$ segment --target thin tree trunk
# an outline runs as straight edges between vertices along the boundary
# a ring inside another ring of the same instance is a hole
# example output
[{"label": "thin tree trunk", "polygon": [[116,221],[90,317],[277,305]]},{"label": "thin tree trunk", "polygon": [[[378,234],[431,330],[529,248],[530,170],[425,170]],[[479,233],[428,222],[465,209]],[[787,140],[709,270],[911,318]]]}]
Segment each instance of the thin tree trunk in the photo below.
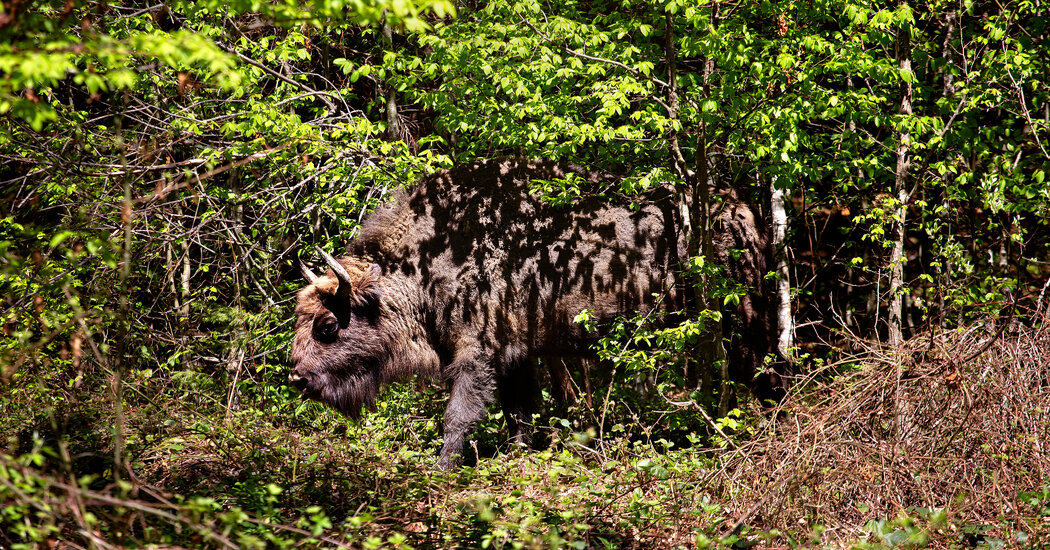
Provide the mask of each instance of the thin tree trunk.
[{"label": "thin tree trunk", "polygon": [[[239,375],[243,368],[245,353],[244,347],[246,338],[247,328],[245,321],[242,289],[250,268],[246,256],[247,252],[241,250],[240,246],[243,242],[244,212],[243,205],[239,200],[233,207],[230,231],[230,251],[232,260],[234,292],[234,307],[239,315],[239,321],[232,326],[233,334],[226,364],[227,371],[232,380],[228,392],[226,408],[226,421],[230,419],[233,410],[239,408]],[[240,181],[235,172],[230,179],[232,189],[235,195],[239,197],[241,193]]]},{"label": "thin tree trunk", "polygon": [[[706,141],[707,133],[706,123],[702,121],[697,146],[697,171],[694,213],[699,219],[697,224],[700,228],[700,253],[706,262],[712,262],[716,258],[713,243],[714,223],[712,215],[712,203],[710,193],[710,185],[712,181],[711,160]],[[728,414],[731,395],[731,387],[728,375],[728,367],[723,340],[722,322],[710,322],[705,324],[700,340],[700,350],[702,359],[705,364],[718,368],[720,383],[718,410],[719,417]],[[696,295],[701,311],[719,312],[721,308],[716,300],[712,300],[706,289],[712,287],[710,277],[701,272],[696,289]],[[706,89],[708,78],[713,71],[713,61],[709,59],[705,61],[704,80]]]},{"label": "thin tree trunk", "polygon": [[[894,194],[897,201],[894,209],[891,226],[891,237],[893,246],[889,260],[889,302],[887,314],[888,333],[887,338],[889,345],[894,346],[903,343],[902,322],[902,305],[904,258],[905,220],[910,194],[907,188],[910,163],[910,134],[902,129],[898,136],[894,190]],[[903,25],[898,31],[896,53],[902,75],[911,74],[911,65],[910,26]],[[903,75],[902,90],[898,113],[903,120],[912,115],[912,85],[910,76],[905,79]]]},{"label": "thin tree trunk", "polygon": [[[130,300],[127,292],[122,292],[119,301],[121,320],[117,359],[114,363],[112,385],[114,404],[113,464],[112,469],[113,480],[118,482],[123,478],[124,451],[125,441],[123,435],[125,423],[123,404],[123,377],[129,352],[130,312]],[[124,175],[124,194],[121,220],[124,226],[124,239],[119,279],[121,288],[126,288],[130,276],[131,246],[133,235],[132,227],[133,211],[131,192],[131,178]]]},{"label": "thin tree trunk", "polygon": [[[697,141],[695,165],[696,173],[693,196],[694,202],[692,210],[694,227],[699,228],[699,253],[707,263],[715,259],[713,240],[714,228],[710,190],[714,177],[712,170],[713,164],[707,141],[708,134],[706,122],[701,118]],[[728,368],[723,341],[722,322],[706,323],[704,332],[700,339],[700,353],[704,364],[718,368],[720,380],[720,395],[718,410],[720,416],[727,414],[731,396],[731,388],[728,376]],[[701,311],[719,312],[721,308],[717,301],[712,301],[706,289],[712,286],[706,274],[701,274],[697,281],[696,294],[698,305]],[[703,65],[702,83],[703,97],[710,98],[710,80],[714,70],[714,59],[706,58]],[[717,28],[719,15],[717,4],[712,6],[711,18],[712,28]],[[705,375],[710,376],[711,369],[707,369]]]},{"label": "thin tree trunk", "polygon": [[[688,167],[680,147],[678,131],[672,124],[668,137],[673,169],[678,177],[675,189],[686,247],[686,257],[694,257],[698,252],[693,208],[694,198],[694,174]],[[677,76],[676,50],[674,41],[673,24],[674,17],[669,11],[665,16],[665,54],[667,59],[668,93],[668,118],[675,121],[678,117],[679,103]],[[692,358],[686,358],[685,379],[688,387],[696,387],[700,382],[702,372],[697,361]],[[709,384],[700,386],[705,395],[709,392]],[[696,305],[687,303],[687,309]],[[705,382],[709,382],[709,377],[704,375]]]},{"label": "thin tree trunk", "polygon": [[[398,118],[398,110],[396,98],[396,90],[387,78],[386,87],[386,106],[385,110],[386,114],[388,139],[395,142],[401,138],[401,130]],[[382,32],[385,47],[392,51],[393,29],[388,23],[383,23]]]},{"label": "thin tree trunk", "polygon": [[[688,257],[703,256],[707,262],[714,260],[713,231],[709,185],[710,181],[709,158],[706,139],[706,124],[701,122],[697,139],[697,151],[693,170],[689,169],[680,148],[677,132],[672,129],[669,139],[673,162],[680,181],[676,189],[687,247],[686,253]],[[723,416],[728,403],[728,380],[724,349],[722,345],[722,323],[707,323],[698,348],[700,358],[699,366],[718,367],[722,373],[722,401],[718,407]],[[673,28],[673,15],[667,12],[665,20],[665,51],[668,62],[668,96],[669,118],[677,119],[679,105],[676,58]],[[696,312],[719,311],[719,307],[711,302],[707,290],[709,286],[706,275],[701,274],[694,283],[693,292],[695,303],[690,305]],[[697,363],[691,361],[686,370],[687,384],[695,387],[698,383],[703,394],[710,395],[712,387],[712,368],[698,368]],[[704,87],[705,97],[709,92],[709,79],[713,69],[713,60],[707,59],[704,65]]]},{"label": "thin tree trunk", "polygon": [[794,326],[791,308],[791,288],[786,237],[788,224],[785,191],[776,185],[775,175],[771,183],[771,210],[773,226],[772,241],[776,276],[777,318],[777,348],[781,357],[789,361],[793,359],[794,337]]},{"label": "thin tree trunk", "polygon": [[180,289],[181,297],[179,308],[180,321],[184,321],[189,318],[190,308],[190,281],[191,277],[190,244],[190,236],[188,233],[181,242],[182,262],[182,269],[180,281],[181,285]]}]

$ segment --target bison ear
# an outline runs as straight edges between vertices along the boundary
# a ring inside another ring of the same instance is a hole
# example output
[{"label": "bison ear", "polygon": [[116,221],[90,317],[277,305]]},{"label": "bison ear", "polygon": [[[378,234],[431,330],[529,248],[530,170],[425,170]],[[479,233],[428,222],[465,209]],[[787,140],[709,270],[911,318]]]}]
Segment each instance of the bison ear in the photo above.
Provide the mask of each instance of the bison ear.
[{"label": "bison ear", "polygon": [[373,263],[365,271],[353,289],[353,301],[355,306],[368,306],[377,304],[382,297],[381,278],[382,274],[381,269],[377,264]]}]

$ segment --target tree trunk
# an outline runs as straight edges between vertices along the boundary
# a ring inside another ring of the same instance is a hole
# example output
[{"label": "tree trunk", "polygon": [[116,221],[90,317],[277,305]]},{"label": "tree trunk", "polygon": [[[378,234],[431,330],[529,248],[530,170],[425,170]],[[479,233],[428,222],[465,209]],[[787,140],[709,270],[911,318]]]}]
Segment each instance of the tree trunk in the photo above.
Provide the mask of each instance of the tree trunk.
[{"label": "tree trunk", "polygon": [[[114,412],[113,439],[113,456],[112,475],[114,481],[119,482],[123,477],[124,452],[125,442],[123,435],[125,424],[123,405],[123,376],[127,366],[129,354],[131,303],[127,292],[122,292],[119,300],[120,314],[117,361],[114,362],[112,385]],[[125,174],[123,184],[124,189],[123,206],[121,216],[124,232],[123,248],[119,274],[120,288],[126,288],[131,275],[131,249],[133,234],[132,223],[134,214],[132,201],[131,178]]]},{"label": "tree trunk", "polygon": [[[712,262],[716,258],[713,242],[714,233],[710,187],[712,182],[711,161],[706,141],[707,135],[706,123],[701,122],[697,146],[696,173],[693,215],[699,228],[699,252],[706,262]],[[717,368],[720,380],[720,391],[718,409],[719,416],[724,416],[728,413],[731,396],[731,387],[728,374],[728,367],[723,340],[722,322],[706,322],[700,338],[700,352],[704,364]],[[709,274],[701,273],[697,280],[696,290],[697,304],[702,312],[719,312],[721,308],[717,300],[712,300],[707,290],[713,286]],[[709,77],[713,70],[713,61],[709,59],[705,62],[704,76],[705,88]]]},{"label": "tree trunk", "polygon": [[[697,140],[695,166],[696,176],[693,181],[693,226],[698,230],[691,244],[690,255],[701,255],[706,262],[712,262],[716,257],[713,244],[714,226],[710,188],[714,182],[713,163],[708,146],[708,135],[706,122],[701,119]],[[724,416],[728,413],[731,391],[721,322],[706,323],[700,339],[700,352],[703,363],[717,369],[720,380],[719,416]],[[707,290],[712,287],[710,277],[705,273],[701,273],[696,282],[697,308],[702,312],[720,312],[721,306],[711,298]],[[702,82],[704,99],[710,97],[710,80],[714,70],[714,59],[705,58],[703,64]],[[718,5],[713,5],[711,15],[712,28],[718,28]],[[712,369],[707,369],[708,377]]]},{"label": "tree trunk", "polygon": [[180,301],[178,310],[181,323],[185,323],[189,316],[190,312],[190,282],[192,273],[190,259],[190,236],[188,232],[181,242],[182,268],[180,279]]},{"label": "tree trunk", "polygon": [[[229,229],[230,250],[233,270],[234,306],[239,315],[239,321],[231,326],[233,333],[226,363],[227,372],[231,379],[227,397],[226,412],[226,419],[230,420],[232,411],[239,408],[239,376],[243,368],[247,327],[243,313],[244,309],[242,290],[250,268],[248,262],[246,251],[242,251],[240,247],[243,242],[244,213],[243,204],[239,201],[233,207],[231,225]],[[235,171],[230,179],[231,188],[238,200],[241,194],[240,179]]]},{"label": "tree trunk", "polygon": [[[687,244],[687,257],[702,256],[707,263],[715,258],[713,242],[713,223],[711,215],[711,201],[709,188],[711,177],[707,140],[706,124],[701,120],[697,138],[697,149],[693,170],[689,169],[680,149],[677,132],[672,129],[669,138],[673,162],[680,181],[676,188],[678,202]],[[712,370],[717,368],[721,374],[722,388],[719,411],[723,415],[727,412],[729,395],[728,376],[725,353],[722,343],[722,323],[709,321],[706,326],[698,347],[700,359],[698,369],[696,362],[689,362],[686,373],[687,384],[694,387],[699,383],[702,393],[709,395],[712,389]],[[679,102],[677,83],[676,53],[673,30],[673,15],[667,12],[665,20],[666,54],[668,61],[668,96],[669,118],[677,119]],[[694,304],[689,304],[695,312],[719,311],[720,307],[710,299],[707,290],[710,286],[707,275],[701,273],[694,282],[693,289]],[[705,96],[709,95],[709,80],[714,68],[712,59],[706,59],[704,63],[703,83]],[[713,12],[712,18],[717,19],[717,14]]]},{"label": "tree trunk", "polygon": [[[888,333],[887,340],[889,345],[894,346],[903,343],[902,322],[903,267],[906,260],[904,255],[905,219],[910,193],[907,189],[910,164],[910,134],[903,129],[898,132],[898,142],[896,150],[896,165],[894,189],[894,195],[896,199],[891,225],[891,237],[893,245],[889,261],[889,302],[887,314]],[[912,101],[910,26],[905,24],[898,30],[896,53],[902,76],[901,99],[898,111],[901,119],[907,119],[912,113]]]},{"label": "tree trunk", "polygon": [[777,348],[780,356],[789,362],[793,360],[794,337],[794,326],[791,308],[791,287],[786,236],[788,223],[785,192],[782,188],[777,188],[775,175],[771,187],[772,240],[776,277],[777,321]]},{"label": "tree trunk", "polygon": [[[396,92],[393,86],[388,79],[385,84],[386,90],[386,106],[385,110],[387,123],[387,135],[389,140],[396,141],[401,138],[401,130],[398,117],[398,110],[396,100]],[[384,23],[382,29],[384,44],[389,50],[393,49],[392,43],[393,35],[392,27],[388,23]]]}]

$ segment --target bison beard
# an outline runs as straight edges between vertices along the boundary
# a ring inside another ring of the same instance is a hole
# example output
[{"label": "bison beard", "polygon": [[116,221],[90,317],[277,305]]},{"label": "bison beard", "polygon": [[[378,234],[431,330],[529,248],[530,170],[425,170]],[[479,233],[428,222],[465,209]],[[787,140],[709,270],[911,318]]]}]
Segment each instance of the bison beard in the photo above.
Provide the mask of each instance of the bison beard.
[{"label": "bison beard", "polygon": [[[446,381],[452,393],[444,416],[444,442],[437,465],[446,469],[456,464],[471,430],[498,395],[513,438],[524,441],[527,423],[539,404],[540,380],[532,369],[534,359],[586,355],[592,339],[572,319],[586,308],[599,323],[635,312],[682,310],[691,290],[684,278],[676,277],[686,253],[674,202],[668,193],[656,192],[629,209],[599,197],[584,197],[572,206],[556,206],[541,201],[529,191],[529,181],[558,179],[572,172],[600,186],[616,186],[614,177],[543,162],[483,162],[435,174],[368,217],[347,258],[325,258],[332,269],[319,278],[307,272],[311,284],[298,293],[296,336],[292,348],[290,381],[305,394],[356,418],[363,406],[373,407],[380,384],[416,373]],[[717,261],[751,290],[734,312],[728,349],[731,378],[751,386],[759,397],[775,397],[783,391],[783,382],[775,372],[755,376],[771,346],[767,297],[763,289],[768,242],[748,206],[728,196],[718,213]]]},{"label": "bison beard", "polygon": [[354,419],[358,418],[364,406],[373,409],[379,388],[379,382],[375,375],[367,373],[336,380],[332,385],[322,388],[317,400],[328,404],[340,412],[349,416]]}]

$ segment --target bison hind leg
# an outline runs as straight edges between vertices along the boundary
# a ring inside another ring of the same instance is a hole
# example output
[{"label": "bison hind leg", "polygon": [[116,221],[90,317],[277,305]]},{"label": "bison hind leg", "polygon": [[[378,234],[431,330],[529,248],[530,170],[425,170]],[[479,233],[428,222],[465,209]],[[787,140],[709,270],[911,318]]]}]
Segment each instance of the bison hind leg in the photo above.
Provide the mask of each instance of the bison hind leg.
[{"label": "bison hind leg", "polygon": [[513,362],[498,380],[498,388],[500,396],[500,402],[512,441],[524,445],[530,445],[534,429],[532,418],[534,413],[538,412],[541,399],[541,389],[538,381],[534,360],[526,359]]}]

